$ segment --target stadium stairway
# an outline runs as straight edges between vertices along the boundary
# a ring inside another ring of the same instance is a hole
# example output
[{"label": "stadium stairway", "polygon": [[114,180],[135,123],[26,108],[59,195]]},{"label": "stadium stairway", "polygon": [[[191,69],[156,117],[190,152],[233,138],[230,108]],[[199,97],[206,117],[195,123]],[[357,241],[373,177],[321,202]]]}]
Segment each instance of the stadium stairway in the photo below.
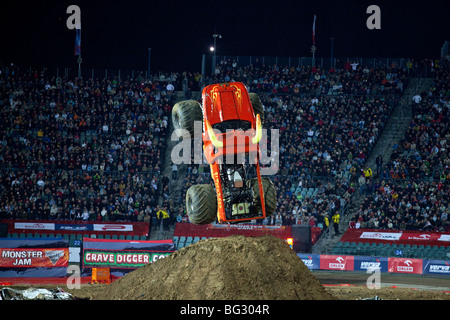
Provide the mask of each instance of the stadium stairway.
[{"label": "stadium stairway", "polygon": [[[383,158],[383,163],[386,163],[390,158],[394,148],[404,136],[412,119],[412,112],[411,108],[413,96],[421,93],[429,89],[433,82],[433,78],[411,78],[407,85],[399,102],[394,109],[384,129],[381,133],[376,144],[367,160],[366,165],[372,169],[374,178],[376,175],[376,157],[381,154]],[[339,225],[339,235],[335,237],[331,224],[328,233],[317,242],[313,249],[313,253],[324,254],[328,254],[332,253],[334,248],[339,242],[342,235],[347,229],[353,215],[358,209],[364,200],[364,196],[359,193],[358,188],[354,188],[357,190],[352,198],[347,214],[341,217]]]},{"label": "stadium stairway", "polygon": [[[171,117],[169,117],[168,123],[170,136],[166,141],[166,150],[165,157],[162,168],[162,174],[169,177],[169,181],[170,199],[172,199],[176,209],[184,205],[184,195],[181,195],[187,171],[187,165],[185,164],[178,165],[177,179],[172,179],[172,167],[173,163],[171,157],[172,148],[182,140],[179,140],[174,137],[175,142],[170,138],[174,130]],[[174,225],[170,226],[169,230],[164,230],[162,223],[156,229],[151,231],[149,238],[151,240],[157,240],[172,239],[174,232]],[[180,101],[186,100],[186,94],[182,91],[175,91],[173,105]],[[201,92],[191,92],[191,99],[197,100],[201,99]],[[164,200],[162,194],[158,201],[158,205],[162,205]]]}]

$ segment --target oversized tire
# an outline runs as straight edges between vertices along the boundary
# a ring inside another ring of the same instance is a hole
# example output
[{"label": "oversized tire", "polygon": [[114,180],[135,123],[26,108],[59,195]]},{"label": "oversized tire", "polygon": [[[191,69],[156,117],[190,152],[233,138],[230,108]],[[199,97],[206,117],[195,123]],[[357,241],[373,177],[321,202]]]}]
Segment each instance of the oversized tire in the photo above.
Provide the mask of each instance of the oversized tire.
[{"label": "oversized tire", "polygon": [[[266,177],[262,177],[262,182],[264,194],[266,214],[266,216],[270,216],[275,212],[277,205],[277,196],[275,187],[273,183],[270,179]],[[258,182],[258,178],[251,179],[251,186],[254,196],[254,201],[259,207],[261,203]]]},{"label": "oversized tire", "polygon": [[201,184],[197,185],[194,185],[189,188],[186,194],[186,209],[190,222],[196,224],[208,224],[214,222],[217,216],[217,199],[215,189],[214,187],[208,184]]},{"label": "oversized tire", "polygon": [[261,115],[260,116],[262,126],[264,123],[264,113],[263,104],[258,94],[254,93],[249,93],[249,97],[256,117],[257,114]]},{"label": "oversized tire", "polygon": [[194,134],[194,122],[203,120],[202,108],[199,102],[195,100],[185,100],[179,102],[175,104],[172,110],[172,122],[175,130],[179,129],[183,129],[188,131],[192,138]]}]

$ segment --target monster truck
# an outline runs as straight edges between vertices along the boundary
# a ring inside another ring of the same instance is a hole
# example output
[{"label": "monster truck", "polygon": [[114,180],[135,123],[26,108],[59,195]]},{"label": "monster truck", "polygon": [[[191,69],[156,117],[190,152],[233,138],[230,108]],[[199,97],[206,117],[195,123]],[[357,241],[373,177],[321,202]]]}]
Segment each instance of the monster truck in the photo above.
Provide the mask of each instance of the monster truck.
[{"label": "monster truck", "polygon": [[208,85],[202,90],[202,104],[194,100],[187,100],[176,103],[172,111],[172,120],[175,129],[183,129],[193,137],[195,121],[202,121],[202,135],[204,155],[210,166],[214,187],[210,184],[200,184],[191,186],[186,193],[186,209],[190,222],[197,224],[209,224],[217,220],[218,223],[233,223],[249,221],[255,219],[262,219],[272,214],[276,208],[276,191],[272,181],[266,177],[262,177],[260,171],[260,150],[259,143],[261,139],[264,116],[263,106],[258,95],[248,92],[244,84],[239,82],[233,82]]}]

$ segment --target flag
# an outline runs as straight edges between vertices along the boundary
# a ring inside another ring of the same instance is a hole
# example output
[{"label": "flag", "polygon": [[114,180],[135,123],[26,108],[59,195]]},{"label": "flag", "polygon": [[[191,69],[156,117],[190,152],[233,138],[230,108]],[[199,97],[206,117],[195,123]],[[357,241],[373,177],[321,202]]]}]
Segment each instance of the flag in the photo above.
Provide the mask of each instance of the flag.
[{"label": "flag", "polygon": [[313,45],[315,45],[315,29],[316,15],[314,15],[313,25],[312,30],[312,35]]},{"label": "flag", "polygon": [[81,28],[76,28],[76,35],[75,44],[74,55],[76,55],[80,56],[81,54]]}]

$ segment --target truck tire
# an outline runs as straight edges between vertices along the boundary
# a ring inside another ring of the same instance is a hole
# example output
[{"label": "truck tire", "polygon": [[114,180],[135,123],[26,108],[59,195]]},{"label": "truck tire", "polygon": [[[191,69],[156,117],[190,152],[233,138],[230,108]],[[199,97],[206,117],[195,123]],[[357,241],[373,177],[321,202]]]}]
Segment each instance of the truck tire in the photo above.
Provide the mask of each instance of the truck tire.
[{"label": "truck tire", "polygon": [[198,185],[194,185],[189,188],[186,194],[186,211],[188,215],[190,222],[196,224],[208,224],[214,222],[217,216],[217,201],[215,189],[214,187],[208,184],[200,184]]},{"label": "truck tire", "polygon": [[260,114],[261,124],[264,125],[264,111],[262,102],[258,94],[254,93],[249,93],[249,97],[256,117],[257,114]]},{"label": "truck tire", "polygon": [[[277,198],[276,191],[275,187],[273,183],[270,179],[266,177],[261,177],[262,181],[264,193],[266,216],[270,216],[275,212],[277,205]],[[260,197],[258,183],[258,178],[251,179],[251,187],[253,191],[254,197],[254,201],[259,207],[261,202]]]},{"label": "truck tire", "polygon": [[185,100],[179,102],[175,104],[172,110],[172,122],[175,130],[179,129],[183,129],[188,131],[192,138],[194,134],[194,122],[203,120],[202,108],[199,102],[195,100]]}]

